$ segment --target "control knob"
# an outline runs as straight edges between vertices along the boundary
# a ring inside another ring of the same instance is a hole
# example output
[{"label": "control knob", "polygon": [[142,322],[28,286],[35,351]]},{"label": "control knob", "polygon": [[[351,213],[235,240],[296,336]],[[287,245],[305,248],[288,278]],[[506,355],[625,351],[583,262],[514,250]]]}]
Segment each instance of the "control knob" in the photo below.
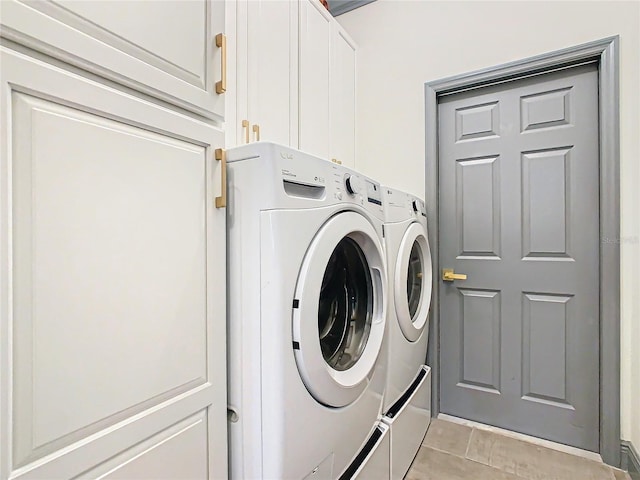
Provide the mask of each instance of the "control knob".
[{"label": "control knob", "polygon": [[347,175],[345,181],[345,187],[349,194],[354,195],[360,193],[361,189],[361,185],[360,180],[358,177],[351,175]]}]

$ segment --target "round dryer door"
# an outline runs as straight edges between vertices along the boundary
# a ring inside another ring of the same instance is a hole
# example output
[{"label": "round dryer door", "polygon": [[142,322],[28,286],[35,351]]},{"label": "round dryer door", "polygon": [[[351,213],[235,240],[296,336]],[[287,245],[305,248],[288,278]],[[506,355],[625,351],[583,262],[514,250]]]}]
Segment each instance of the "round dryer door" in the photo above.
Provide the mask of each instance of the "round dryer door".
[{"label": "round dryer door", "polygon": [[432,266],[431,255],[426,233],[422,225],[418,223],[412,223],[406,231],[399,248],[394,281],[394,296],[396,312],[400,328],[407,339],[412,342],[418,340],[427,322],[431,299],[432,287]]},{"label": "round dryer door", "polygon": [[339,407],[347,405],[356,400],[368,385],[369,377],[381,349],[385,323],[385,305],[383,287],[385,283],[382,247],[375,229],[363,216],[354,212],[343,212],[332,217],[318,232],[306,254],[297,282],[293,313],[294,352],[299,371],[307,389],[317,401],[328,406]]}]

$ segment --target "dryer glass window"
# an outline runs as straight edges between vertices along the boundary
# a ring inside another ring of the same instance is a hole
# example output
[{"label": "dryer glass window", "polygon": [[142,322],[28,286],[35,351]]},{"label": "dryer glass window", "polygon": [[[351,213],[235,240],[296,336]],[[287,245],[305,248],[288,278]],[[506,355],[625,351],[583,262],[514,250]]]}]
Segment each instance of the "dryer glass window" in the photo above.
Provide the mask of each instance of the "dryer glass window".
[{"label": "dryer glass window", "polygon": [[423,265],[420,247],[417,241],[414,241],[410,254],[408,266],[407,283],[407,295],[409,310],[412,319],[414,319],[416,313],[419,307],[422,293],[423,275]]},{"label": "dryer glass window", "polygon": [[370,269],[362,249],[352,238],[345,237],[338,244],[331,255],[324,274],[320,293],[318,315],[318,327],[322,354],[326,362],[335,370],[344,371],[356,364],[365,349],[371,328],[373,308],[373,290]]}]

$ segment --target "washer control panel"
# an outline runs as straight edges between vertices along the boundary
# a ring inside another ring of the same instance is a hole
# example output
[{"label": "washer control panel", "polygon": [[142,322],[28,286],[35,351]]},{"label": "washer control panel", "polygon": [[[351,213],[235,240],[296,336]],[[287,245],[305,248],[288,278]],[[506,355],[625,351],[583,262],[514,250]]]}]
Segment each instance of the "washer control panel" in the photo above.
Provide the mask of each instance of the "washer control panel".
[{"label": "washer control panel", "polygon": [[[340,180],[340,172],[335,172],[337,190],[334,196],[337,200],[348,199],[353,199],[362,205],[366,202],[380,206],[382,205],[382,197],[380,184],[374,182],[368,179],[352,173],[345,173]],[[341,194],[344,191],[346,195]]]},{"label": "washer control panel", "polygon": [[332,173],[333,181],[327,184],[329,196],[335,200],[351,202],[382,214],[382,194],[380,184],[376,183],[365,177],[337,165],[332,165]]},{"label": "washer control panel", "polygon": [[[322,203],[331,204],[337,202],[352,204],[365,208],[379,218],[384,218],[384,212],[382,206],[382,193],[380,184],[346,167],[288,148],[264,142],[260,148],[268,150],[266,157],[272,158],[282,181],[282,190],[285,196],[292,199],[307,199]],[[253,149],[257,149],[260,145],[255,144]]]},{"label": "washer control panel", "polygon": [[382,193],[380,184],[373,182],[369,180],[366,180],[367,192],[367,200],[371,203],[382,206]]}]

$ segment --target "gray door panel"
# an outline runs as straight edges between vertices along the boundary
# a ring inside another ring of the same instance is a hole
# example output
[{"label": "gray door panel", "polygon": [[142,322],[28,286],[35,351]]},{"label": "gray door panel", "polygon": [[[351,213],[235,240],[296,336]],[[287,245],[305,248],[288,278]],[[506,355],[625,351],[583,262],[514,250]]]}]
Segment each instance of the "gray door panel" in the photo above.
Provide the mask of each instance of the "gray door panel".
[{"label": "gray door panel", "polygon": [[441,282],[441,412],[598,452],[599,398],[599,237],[598,79],[596,65],[587,65],[444,97],[439,104],[439,170],[440,266],[468,275],[467,281]]}]

